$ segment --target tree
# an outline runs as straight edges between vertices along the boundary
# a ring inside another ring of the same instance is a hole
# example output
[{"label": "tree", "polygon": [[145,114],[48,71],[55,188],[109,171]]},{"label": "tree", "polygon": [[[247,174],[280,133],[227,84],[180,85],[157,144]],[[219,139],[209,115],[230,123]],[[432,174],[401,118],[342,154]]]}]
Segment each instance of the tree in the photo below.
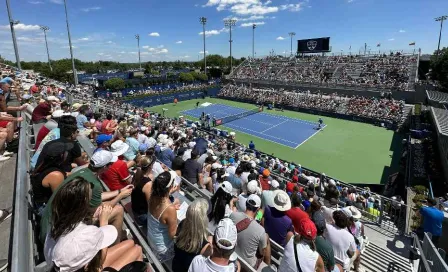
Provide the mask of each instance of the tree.
[{"label": "tree", "polygon": [[191,73],[195,80],[203,81],[207,81],[208,79],[207,75],[203,74],[205,73],[189,72]]},{"label": "tree", "polygon": [[185,82],[190,82],[194,81],[194,76],[190,73],[180,73],[179,75],[180,81]]},{"label": "tree", "polygon": [[431,73],[431,77],[433,80],[437,80],[443,88],[443,91],[448,92],[448,48],[444,47],[444,48],[440,50],[440,53],[438,57],[437,54],[437,49],[431,57],[430,61],[430,65],[432,70]]},{"label": "tree", "polygon": [[111,78],[105,82],[105,87],[108,89],[116,90],[125,88],[125,83],[123,79],[119,78]]}]

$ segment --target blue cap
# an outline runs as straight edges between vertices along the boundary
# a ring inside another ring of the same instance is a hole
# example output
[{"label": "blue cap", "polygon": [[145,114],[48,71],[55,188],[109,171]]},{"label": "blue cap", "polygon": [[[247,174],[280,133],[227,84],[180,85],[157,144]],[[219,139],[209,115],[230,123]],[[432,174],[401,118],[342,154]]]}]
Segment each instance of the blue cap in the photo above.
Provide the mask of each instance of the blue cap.
[{"label": "blue cap", "polygon": [[262,167],[260,167],[259,172],[259,174],[262,174],[264,170],[264,168]]},{"label": "blue cap", "polygon": [[8,77],[3,78],[1,81],[0,79],[0,83],[4,83],[11,84],[14,82],[12,78]]},{"label": "blue cap", "polygon": [[139,147],[139,151],[143,152],[147,152],[145,151],[149,148],[147,144],[143,143],[144,144],[140,144]]},{"label": "blue cap", "polygon": [[235,162],[234,158],[229,158],[228,162],[229,160],[229,164],[230,162],[231,164],[235,163]]},{"label": "blue cap", "polygon": [[96,139],[96,143],[99,145],[103,144],[103,143],[111,140],[112,139],[112,135],[102,134],[100,134]]},{"label": "blue cap", "polygon": [[309,200],[304,200],[302,203],[303,206],[306,211],[310,206],[311,204]]}]

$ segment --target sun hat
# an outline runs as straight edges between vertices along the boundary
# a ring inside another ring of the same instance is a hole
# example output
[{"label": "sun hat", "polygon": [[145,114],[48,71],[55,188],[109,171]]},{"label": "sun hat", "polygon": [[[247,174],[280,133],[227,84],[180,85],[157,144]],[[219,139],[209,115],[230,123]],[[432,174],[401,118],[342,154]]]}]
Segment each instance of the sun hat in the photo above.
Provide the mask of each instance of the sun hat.
[{"label": "sun hat", "polygon": [[212,165],[212,169],[219,169],[224,167],[220,164],[218,163],[213,163]]},{"label": "sun hat", "polygon": [[[216,229],[214,234],[214,238],[215,242],[220,249],[229,250],[231,250],[235,248],[237,241],[237,229],[235,225],[232,220],[228,218],[223,218],[219,223]],[[231,245],[224,245],[222,242],[226,241]]]},{"label": "sun hat", "polygon": [[344,208],[340,210],[349,218],[349,219],[353,216],[351,210],[347,207]]},{"label": "sun hat", "polygon": [[258,208],[261,207],[261,199],[258,195],[254,194],[252,194],[247,198],[246,203],[247,203],[254,207]]},{"label": "sun hat", "polygon": [[281,190],[276,190],[275,192],[274,190],[273,207],[280,211],[286,211],[290,209],[291,207],[291,202],[288,194],[285,192]]},{"label": "sun hat", "polygon": [[243,155],[242,160],[242,161],[249,162],[250,161],[250,157],[247,155]]},{"label": "sun hat", "polygon": [[352,217],[355,219],[360,219],[361,217],[361,213],[356,207],[352,206],[348,206],[347,208],[349,209],[352,214]]},{"label": "sun hat", "polygon": [[233,187],[230,182],[226,181],[224,181],[220,186],[226,193],[231,194],[232,194],[233,188]]},{"label": "sun hat", "polygon": [[299,221],[298,229],[298,233],[303,237],[310,240],[314,240],[316,237],[317,233],[317,229],[314,223],[309,219],[304,219]]},{"label": "sun hat", "polygon": [[102,227],[97,227],[93,225],[87,225],[83,223],[79,223],[72,231],[60,237],[57,242],[49,237],[47,238],[46,251],[50,256],[48,256],[50,261],[56,265],[61,272],[77,271],[87,265],[97,254],[101,250],[108,247],[113,244],[117,237],[118,233],[115,227],[111,225],[107,225]]},{"label": "sun hat", "polygon": [[79,103],[78,103],[74,103],[72,106],[72,110],[76,111],[83,105]]},{"label": "sun hat", "polygon": [[258,186],[258,182],[256,180],[252,180],[247,183],[247,191],[252,194],[260,194],[261,192],[261,188]]},{"label": "sun hat", "polygon": [[118,159],[118,157],[111,152],[104,150],[99,150],[92,155],[90,164],[95,168],[99,168],[103,167],[112,162],[116,162]]},{"label": "sun hat", "polygon": [[111,140],[113,136],[111,135],[103,134],[101,134],[97,136],[96,141],[97,144],[100,145]]},{"label": "sun hat", "polygon": [[121,156],[122,155],[129,149],[129,145],[121,140],[118,140],[113,143],[112,143],[111,147],[111,151],[113,155],[117,156]]}]

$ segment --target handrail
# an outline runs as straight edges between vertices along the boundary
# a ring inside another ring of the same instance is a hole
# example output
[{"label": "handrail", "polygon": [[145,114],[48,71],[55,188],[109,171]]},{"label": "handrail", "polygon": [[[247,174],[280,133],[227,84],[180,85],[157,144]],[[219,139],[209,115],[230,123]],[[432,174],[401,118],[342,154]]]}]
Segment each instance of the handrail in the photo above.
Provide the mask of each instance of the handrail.
[{"label": "handrail", "polygon": [[[12,236],[12,246],[10,270],[12,272],[34,271],[33,242],[33,231],[31,222],[29,218],[30,211],[29,210],[28,194],[30,182],[28,172],[29,156],[29,152],[27,149],[27,122],[22,122],[21,124],[19,142],[19,147],[17,159],[17,164],[15,184],[14,199],[13,204],[14,208],[13,219],[13,225],[11,226]],[[25,113],[21,113],[22,117],[26,120]]]}]

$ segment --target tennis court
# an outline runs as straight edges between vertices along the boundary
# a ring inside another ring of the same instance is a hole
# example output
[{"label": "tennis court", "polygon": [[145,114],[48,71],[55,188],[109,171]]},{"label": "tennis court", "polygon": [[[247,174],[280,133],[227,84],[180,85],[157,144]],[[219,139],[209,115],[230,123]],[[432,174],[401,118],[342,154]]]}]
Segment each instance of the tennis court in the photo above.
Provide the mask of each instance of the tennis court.
[{"label": "tennis court", "polygon": [[[322,130],[317,130],[318,123],[271,114],[264,112],[259,112],[224,124],[225,127],[251,135],[272,142],[296,149],[316,134]],[[203,112],[217,119],[221,119],[230,116],[247,112],[247,109],[240,108],[222,104],[213,104],[208,106],[182,111],[182,114],[190,116],[195,118],[199,118]]]}]

